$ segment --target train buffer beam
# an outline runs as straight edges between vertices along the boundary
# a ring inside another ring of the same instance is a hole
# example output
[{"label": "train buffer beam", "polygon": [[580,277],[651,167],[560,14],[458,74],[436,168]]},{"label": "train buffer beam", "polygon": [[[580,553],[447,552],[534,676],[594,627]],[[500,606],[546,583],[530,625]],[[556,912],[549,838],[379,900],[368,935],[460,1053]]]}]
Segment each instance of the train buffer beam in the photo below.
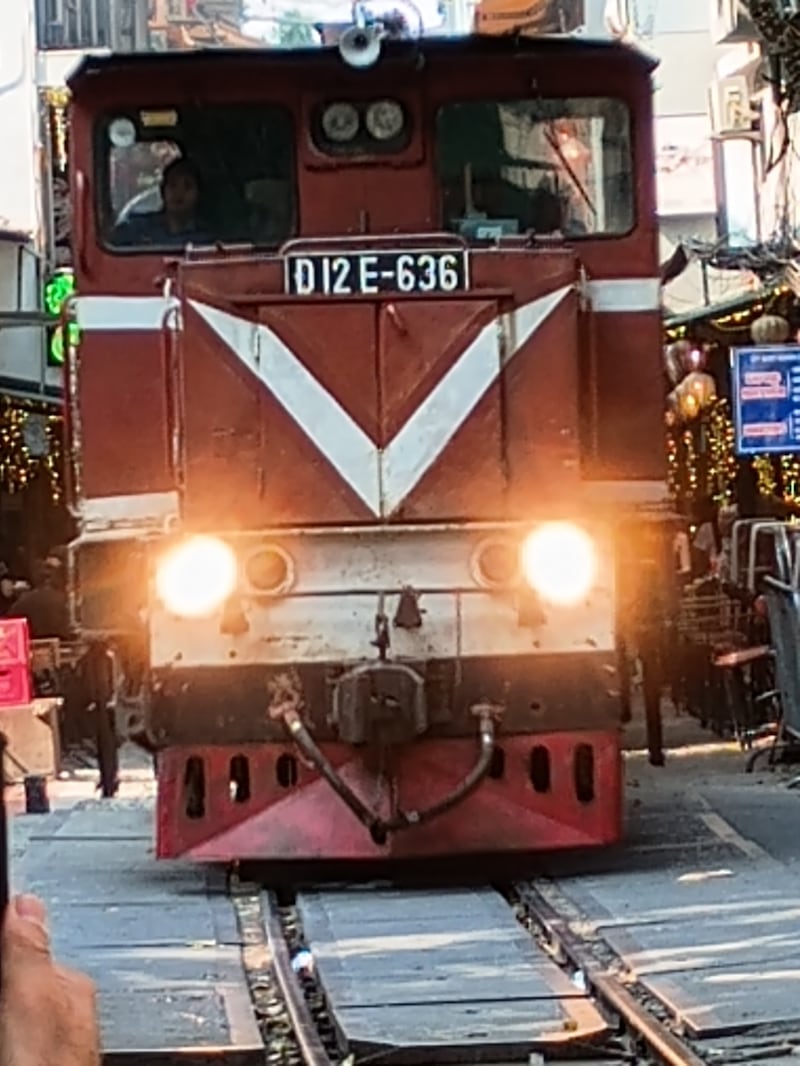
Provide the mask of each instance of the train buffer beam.
[{"label": "train buffer beam", "polygon": [[424,1062],[528,1061],[532,1054],[560,1048],[569,1040],[585,1045],[608,1036],[606,1023],[583,991],[537,946],[530,934],[519,924],[507,902],[491,889],[426,892],[365,889],[303,894],[298,897],[299,916],[343,1054],[397,1065]]},{"label": "train buffer beam", "polygon": [[53,948],[59,960],[89,974],[97,985],[105,1066],[129,1063],[144,1066],[187,1065],[214,1062],[223,1066],[264,1066],[264,1047],[253,1011],[242,959],[241,938],[232,901],[226,897],[223,876],[186,864],[156,863],[152,853],[153,811],[150,803],[117,801],[112,805],[93,801],[43,816],[17,816],[12,821],[12,833],[24,847],[13,847],[13,890],[33,892],[45,900],[50,913]]}]

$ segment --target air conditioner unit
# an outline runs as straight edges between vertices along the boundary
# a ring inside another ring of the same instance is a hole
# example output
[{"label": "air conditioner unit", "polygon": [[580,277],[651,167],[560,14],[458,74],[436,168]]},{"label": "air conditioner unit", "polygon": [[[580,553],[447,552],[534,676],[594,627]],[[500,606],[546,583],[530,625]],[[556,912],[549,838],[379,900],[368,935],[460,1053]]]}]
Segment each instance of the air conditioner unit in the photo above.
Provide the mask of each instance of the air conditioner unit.
[{"label": "air conditioner unit", "polygon": [[748,80],[745,75],[734,75],[715,82],[710,88],[710,107],[712,130],[715,136],[722,137],[746,136],[753,131],[755,117]]},{"label": "air conditioner unit", "polygon": [[715,44],[751,42],[755,42],[759,40],[758,32],[743,0],[708,0],[711,8],[711,16],[712,38]]}]

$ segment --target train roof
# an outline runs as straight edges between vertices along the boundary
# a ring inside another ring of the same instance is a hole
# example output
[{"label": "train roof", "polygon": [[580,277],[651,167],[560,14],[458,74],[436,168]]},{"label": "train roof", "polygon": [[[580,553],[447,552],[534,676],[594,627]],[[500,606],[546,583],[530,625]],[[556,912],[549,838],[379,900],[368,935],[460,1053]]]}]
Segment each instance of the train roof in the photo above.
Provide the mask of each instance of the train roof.
[{"label": "train roof", "polygon": [[[417,53],[434,58],[454,55],[477,56],[522,54],[555,56],[579,53],[582,58],[614,56],[640,66],[643,71],[652,71],[658,64],[657,60],[639,49],[615,40],[593,39],[571,36],[532,36],[510,32],[502,35],[429,36],[416,39],[388,40],[383,45],[384,57],[401,59]],[[202,48],[178,51],[92,54],[85,56],[68,79],[69,90],[77,89],[86,78],[97,74],[128,71],[133,75],[155,69],[173,68],[180,73],[213,64],[235,61],[246,66],[268,62],[271,66],[291,65],[302,59],[318,61],[338,56],[337,46],[330,46],[296,49],[268,48],[245,49],[235,48]]]}]

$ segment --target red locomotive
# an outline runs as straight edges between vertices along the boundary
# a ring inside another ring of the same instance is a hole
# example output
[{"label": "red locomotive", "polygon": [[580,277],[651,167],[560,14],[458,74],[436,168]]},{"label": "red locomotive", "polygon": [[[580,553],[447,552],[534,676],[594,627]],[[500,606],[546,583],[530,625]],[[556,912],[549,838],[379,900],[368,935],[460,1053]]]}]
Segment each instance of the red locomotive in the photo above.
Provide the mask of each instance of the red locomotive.
[{"label": "red locomotive", "polygon": [[397,41],[375,24],[346,31],[337,46],[297,51],[196,52],[88,57],[71,79],[72,184],[79,343],[70,353],[67,376],[72,495],[80,532],[72,548],[75,617],[84,634],[114,649],[120,699],[139,707],[158,760],[157,849],[161,858],[292,860],[402,858],[604,845],[620,838],[622,817],[620,648],[648,621],[630,606],[649,580],[650,534],[667,526],[650,60],[619,43],[507,35]]}]

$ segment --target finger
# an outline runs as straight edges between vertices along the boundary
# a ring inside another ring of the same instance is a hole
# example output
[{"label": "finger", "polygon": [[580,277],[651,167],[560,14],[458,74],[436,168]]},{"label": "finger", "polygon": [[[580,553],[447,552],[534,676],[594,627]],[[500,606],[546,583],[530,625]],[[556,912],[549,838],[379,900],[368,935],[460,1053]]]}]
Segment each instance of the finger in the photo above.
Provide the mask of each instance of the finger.
[{"label": "finger", "polygon": [[99,1066],[101,1059],[101,1045],[97,1009],[96,988],[93,981],[84,974],[59,965],[56,969],[65,996],[65,1001],[69,1003],[70,1039],[80,1051],[81,1055],[80,1061],[88,1066]]},{"label": "finger", "polygon": [[33,896],[16,896],[7,910],[3,930],[3,944],[4,956],[10,966],[15,965],[15,961],[25,957],[49,956],[50,946],[46,910],[42,902]]},{"label": "finger", "polygon": [[46,929],[47,927],[47,911],[43,902],[36,896],[27,894],[23,894],[14,897],[12,901],[12,906],[17,915],[24,920],[34,922],[36,922]]}]

